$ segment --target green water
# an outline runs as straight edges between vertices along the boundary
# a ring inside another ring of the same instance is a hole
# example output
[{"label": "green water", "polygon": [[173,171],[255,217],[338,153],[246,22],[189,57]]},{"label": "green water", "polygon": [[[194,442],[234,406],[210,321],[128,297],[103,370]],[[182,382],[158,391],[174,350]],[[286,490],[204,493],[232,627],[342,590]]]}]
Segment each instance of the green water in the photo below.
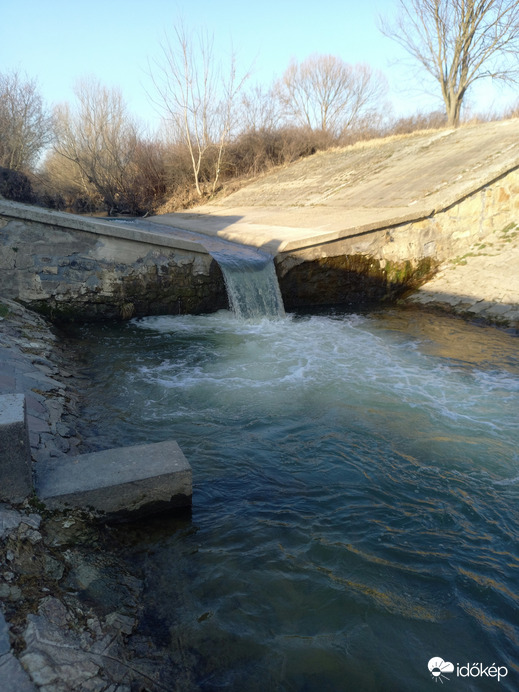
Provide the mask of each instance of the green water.
[{"label": "green water", "polygon": [[[437,682],[461,690],[519,690],[519,415],[519,358],[517,337],[497,330],[411,310],[393,310],[363,315],[291,315],[278,320],[238,321],[228,311],[206,316],[150,317],[115,328],[83,328],[75,340],[87,374],[93,378],[86,403],[84,433],[97,448],[176,438],[194,470],[193,517],[183,520],[164,518],[125,532],[128,556],[147,576],[142,627],[173,655],[178,675],[178,690],[415,691],[432,690]],[[506,667],[507,677],[460,677],[455,669],[468,663]],[[435,656],[455,665],[447,679],[433,676],[426,665]]]}]

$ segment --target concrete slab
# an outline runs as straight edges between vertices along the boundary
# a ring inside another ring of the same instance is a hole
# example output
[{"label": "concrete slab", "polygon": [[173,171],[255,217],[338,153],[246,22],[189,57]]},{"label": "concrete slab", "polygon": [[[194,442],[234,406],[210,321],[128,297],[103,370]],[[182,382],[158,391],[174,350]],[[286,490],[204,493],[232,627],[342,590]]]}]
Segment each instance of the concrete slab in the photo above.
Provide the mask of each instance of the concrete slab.
[{"label": "concrete slab", "polygon": [[269,250],[272,254],[288,252],[424,218],[444,209],[519,166],[519,119],[463,126],[454,130],[429,131],[360,143],[344,148],[321,152],[259,178],[228,196],[185,212],[150,217],[150,221],[173,228],[193,231]]},{"label": "concrete slab", "polygon": [[12,502],[20,502],[30,495],[33,489],[30,449],[27,422],[25,395],[20,393],[0,395],[0,499]]},{"label": "concrete slab", "polygon": [[192,470],[175,440],[113,449],[62,459],[53,467],[42,465],[37,472],[37,495],[51,509],[63,509],[67,507],[91,508],[106,515],[110,519],[125,519],[170,509],[191,507],[192,498]]}]

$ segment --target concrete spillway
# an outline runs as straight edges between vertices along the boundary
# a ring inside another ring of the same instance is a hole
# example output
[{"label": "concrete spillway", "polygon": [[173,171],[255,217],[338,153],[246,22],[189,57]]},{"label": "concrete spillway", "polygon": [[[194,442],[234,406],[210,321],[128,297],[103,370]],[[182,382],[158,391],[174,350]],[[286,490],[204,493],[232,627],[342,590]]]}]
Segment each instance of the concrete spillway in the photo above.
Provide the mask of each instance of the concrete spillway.
[{"label": "concrete spillway", "polygon": [[[337,305],[354,309],[362,303],[389,302],[429,281],[442,263],[481,253],[519,225],[519,119],[382,140],[315,155],[265,177],[218,202],[186,212],[153,217],[153,230],[44,210],[0,200],[0,295],[18,300],[56,319],[111,319],[154,314],[208,313],[228,306],[225,276],[207,245],[215,239],[251,247],[272,256],[285,308]],[[519,305],[519,288],[506,293],[506,305]],[[499,297],[481,294],[472,301],[489,299],[491,311]],[[501,264],[504,272],[511,264],[508,257]]]},{"label": "concrete spillway", "polygon": [[[284,307],[272,255],[255,247],[229,241],[218,237],[176,228],[170,230],[174,237],[183,239],[187,242],[200,243],[217,262],[223,274],[230,308],[238,318],[282,317],[285,313]],[[117,221],[118,225],[124,224],[134,228],[160,234],[168,231],[164,225],[139,219],[124,221]]]}]

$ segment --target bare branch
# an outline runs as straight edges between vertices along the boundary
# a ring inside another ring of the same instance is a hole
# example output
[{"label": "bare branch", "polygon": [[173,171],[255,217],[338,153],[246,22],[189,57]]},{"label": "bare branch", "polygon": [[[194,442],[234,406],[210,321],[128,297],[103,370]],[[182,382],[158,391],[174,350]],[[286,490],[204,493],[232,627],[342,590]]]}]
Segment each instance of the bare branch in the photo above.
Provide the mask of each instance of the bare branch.
[{"label": "bare branch", "polygon": [[384,34],[399,43],[418,64],[438,82],[444,103],[449,125],[456,127],[459,123],[462,105],[467,92],[476,81],[489,78],[515,84],[519,79],[519,5],[516,0],[398,0],[399,14],[394,22],[383,21],[380,27]]},{"label": "bare branch", "polygon": [[338,137],[347,130],[352,128],[380,105],[380,100],[386,88],[383,76],[366,65],[350,65],[335,56],[327,55],[312,55],[301,63],[292,62],[277,85],[277,94],[287,117],[293,118],[301,125],[314,129],[318,129]]}]

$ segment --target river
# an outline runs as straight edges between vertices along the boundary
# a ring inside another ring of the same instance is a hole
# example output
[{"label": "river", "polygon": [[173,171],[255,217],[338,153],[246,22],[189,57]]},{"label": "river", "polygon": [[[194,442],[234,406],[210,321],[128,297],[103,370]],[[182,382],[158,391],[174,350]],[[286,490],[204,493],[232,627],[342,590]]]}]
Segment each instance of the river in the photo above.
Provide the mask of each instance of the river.
[{"label": "river", "polygon": [[[95,449],[175,438],[193,468],[193,509],[190,517],[163,517],[121,531],[128,559],[144,571],[147,585],[141,628],[170,650],[178,670],[178,690],[287,691],[422,692],[439,682],[463,690],[519,690],[519,342],[513,334],[436,314],[397,308],[360,314],[288,314],[285,318],[241,320],[225,310],[208,316],[152,316],[116,326],[82,326],[73,338],[92,383],[86,395],[83,433]],[[429,671],[428,662],[436,656],[451,664],[443,673]]]}]

